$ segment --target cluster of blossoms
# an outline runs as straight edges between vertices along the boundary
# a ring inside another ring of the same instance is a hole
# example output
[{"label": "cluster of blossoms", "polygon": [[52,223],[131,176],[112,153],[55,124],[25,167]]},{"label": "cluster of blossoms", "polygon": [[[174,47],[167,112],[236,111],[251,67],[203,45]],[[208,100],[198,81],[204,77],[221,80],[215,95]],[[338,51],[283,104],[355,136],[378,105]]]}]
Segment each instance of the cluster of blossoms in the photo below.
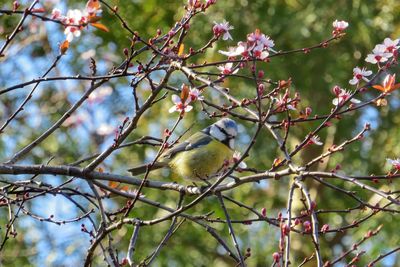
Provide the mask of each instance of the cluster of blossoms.
[{"label": "cluster of blossoms", "polygon": [[[389,38],[385,38],[383,44],[377,44],[372,51],[372,53],[367,55],[365,61],[373,64],[377,64],[387,62],[392,56],[394,61],[398,55],[398,50],[400,47],[400,39],[393,40]],[[386,94],[396,89],[400,88],[400,84],[395,84],[395,75],[388,74],[385,78],[381,85],[372,85],[372,87],[381,91]],[[358,85],[362,80],[368,83],[370,80],[366,77],[372,75],[372,71],[368,70],[365,68],[354,67],[353,72],[353,78],[348,82],[352,85]],[[335,86],[334,91],[336,97],[333,101],[333,105],[337,105],[341,104],[349,98],[351,94],[350,92]],[[378,106],[382,105],[386,105],[386,102],[383,98],[377,101]],[[355,99],[349,100],[353,103],[360,103],[360,101]]]},{"label": "cluster of blossoms", "polygon": [[372,51],[372,53],[367,55],[365,61],[374,64],[386,62],[389,58],[397,56],[399,47],[399,43],[400,39],[397,39],[393,40],[389,38],[385,38],[383,43],[381,44],[377,44]]},{"label": "cluster of blossoms", "polygon": [[270,51],[276,52],[272,48],[275,46],[274,41],[270,39],[271,38],[260,32],[259,28],[256,31],[252,33],[247,36],[247,42],[238,42],[236,47],[230,47],[228,51],[220,51],[218,52],[224,55],[230,57],[242,56],[247,58],[252,57],[257,59],[266,60],[269,55]]},{"label": "cluster of blossoms", "polygon": [[391,159],[389,158],[388,157],[387,162],[390,164],[398,171],[400,170],[400,158],[395,159]]},{"label": "cluster of blossoms", "polygon": [[[383,43],[376,45],[371,54],[368,54],[365,61],[373,64],[377,64],[382,63],[388,61],[390,57],[396,58],[398,54],[400,39],[393,40],[389,38],[385,38]],[[353,78],[349,80],[349,84],[354,85],[358,85],[361,81],[370,82],[370,81],[367,77],[372,75],[373,72],[365,68],[355,67],[353,70]],[[400,84],[395,84],[395,75],[388,74],[385,78],[382,85],[373,85],[372,87],[381,91],[385,93],[389,93],[394,90],[400,88]],[[336,85],[333,89],[336,98],[332,100],[333,105],[340,105],[347,101],[351,96],[351,92],[347,90],[343,89]],[[341,33],[347,28],[349,24],[345,21],[341,21],[335,20],[333,23],[334,30],[332,34],[336,35]],[[349,101],[355,104],[360,103],[360,101],[353,98]]]},{"label": "cluster of blossoms", "polygon": [[169,109],[169,113],[176,112],[182,113],[191,111],[193,107],[189,104],[197,100],[202,100],[205,98],[199,94],[201,94],[201,93],[198,89],[194,88],[189,88],[187,85],[183,84],[181,88],[181,96],[176,95],[172,95],[172,102],[175,104]]},{"label": "cluster of blossoms", "polygon": [[[370,82],[369,81],[366,77],[370,76],[373,72],[364,68],[355,67],[353,70],[353,78],[348,82],[352,85],[360,84],[358,83],[362,80],[363,80],[367,82]],[[332,23],[333,29],[334,27],[333,34],[333,35],[337,35],[342,33],[349,25],[349,23],[343,20],[341,21],[336,20]],[[338,97],[339,99],[339,95],[346,95],[344,90],[340,91],[342,92],[335,93]],[[337,102],[337,100],[334,101]]]},{"label": "cluster of blossoms", "polygon": [[79,37],[81,34],[81,30],[90,23],[95,27],[98,25],[105,30],[105,26],[95,22],[100,19],[99,14],[102,12],[100,4],[98,0],[89,0],[86,5],[86,8],[82,11],[78,9],[68,10],[67,14],[66,16],[62,15],[61,11],[57,8],[53,9],[51,18],[58,21],[62,22],[65,27],[64,33],[68,42],[72,41],[74,37]]}]

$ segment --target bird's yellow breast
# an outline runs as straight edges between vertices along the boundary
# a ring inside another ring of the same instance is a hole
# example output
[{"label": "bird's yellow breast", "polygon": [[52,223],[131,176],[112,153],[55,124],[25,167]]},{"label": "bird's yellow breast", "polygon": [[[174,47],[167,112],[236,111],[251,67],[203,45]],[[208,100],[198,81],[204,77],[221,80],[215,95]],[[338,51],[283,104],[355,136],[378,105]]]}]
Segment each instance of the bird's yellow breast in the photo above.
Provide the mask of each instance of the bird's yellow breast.
[{"label": "bird's yellow breast", "polygon": [[181,177],[185,179],[196,180],[205,180],[211,177],[219,172],[223,166],[224,162],[231,159],[233,155],[233,151],[227,146],[217,140],[213,140],[206,145],[190,150],[181,152],[174,156],[172,160],[168,163],[174,173]]}]

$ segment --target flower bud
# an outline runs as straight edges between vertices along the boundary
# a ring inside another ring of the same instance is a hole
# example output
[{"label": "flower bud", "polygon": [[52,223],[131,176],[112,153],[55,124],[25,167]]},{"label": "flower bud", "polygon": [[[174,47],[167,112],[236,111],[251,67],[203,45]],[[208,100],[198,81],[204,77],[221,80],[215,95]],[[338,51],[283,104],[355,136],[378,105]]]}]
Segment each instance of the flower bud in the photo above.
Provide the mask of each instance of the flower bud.
[{"label": "flower bud", "polygon": [[334,86],[332,90],[335,95],[338,96],[339,96],[342,91],[342,90],[339,86],[335,85],[337,86]]},{"label": "flower bud", "polygon": [[261,209],[261,215],[264,217],[266,217],[266,208],[265,207]]},{"label": "flower bud", "polygon": [[312,229],[310,221],[305,221],[303,224],[304,231],[307,233],[311,232],[311,228]]},{"label": "flower bud", "polygon": [[127,56],[129,55],[129,50],[126,48],[124,48],[123,51],[124,55]]},{"label": "flower bud", "polygon": [[290,227],[286,224],[283,224],[281,227],[282,234],[284,235],[288,235],[290,231]]},{"label": "flower bud", "polygon": [[326,233],[329,229],[329,225],[328,224],[324,224],[321,229],[321,232]]},{"label": "flower bud", "polygon": [[307,117],[311,115],[312,111],[311,107],[306,107],[305,110],[305,114]]},{"label": "flower bud", "polygon": [[272,256],[274,260],[274,262],[279,262],[281,256],[280,255],[278,252],[274,252]]},{"label": "flower bud", "polygon": [[315,209],[317,205],[315,201],[311,201],[310,205],[310,209],[311,211],[315,210]]},{"label": "flower bud", "polygon": [[258,88],[258,92],[261,96],[262,95],[265,89],[265,85],[261,83],[261,84],[258,85],[257,90]]}]

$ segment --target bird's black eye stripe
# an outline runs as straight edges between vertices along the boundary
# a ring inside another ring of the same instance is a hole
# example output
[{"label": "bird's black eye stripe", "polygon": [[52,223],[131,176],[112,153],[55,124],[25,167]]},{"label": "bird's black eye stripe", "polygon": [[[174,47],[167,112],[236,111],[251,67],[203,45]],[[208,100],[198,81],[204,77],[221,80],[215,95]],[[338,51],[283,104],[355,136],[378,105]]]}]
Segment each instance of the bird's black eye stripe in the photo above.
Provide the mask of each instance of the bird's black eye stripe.
[{"label": "bird's black eye stripe", "polygon": [[235,137],[231,135],[226,132],[225,129],[220,127],[221,126],[215,125],[220,131],[226,135],[228,139],[234,138]]}]

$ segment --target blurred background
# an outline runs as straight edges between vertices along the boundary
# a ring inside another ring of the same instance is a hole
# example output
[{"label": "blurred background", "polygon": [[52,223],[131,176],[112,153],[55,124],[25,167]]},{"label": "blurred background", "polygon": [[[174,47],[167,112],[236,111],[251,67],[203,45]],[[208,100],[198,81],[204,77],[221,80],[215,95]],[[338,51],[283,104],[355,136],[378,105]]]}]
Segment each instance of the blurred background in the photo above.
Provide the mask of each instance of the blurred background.
[{"label": "blurred background", "polygon": [[[279,0],[220,0],[206,12],[196,17],[191,24],[185,47],[201,48],[212,36],[213,22],[229,21],[235,28],[231,31],[234,41],[221,41],[191,63],[209,62],[226,59],[216,51],[224,50],[242,40],[257,28],[275,41],[275,50],[289,50],[312,46],[330,37],[334,20],[347,20],[350,25],[344,38],[330,44],[328,48],[315,50],[308,54],[295,54],[274,58],[268,63],[259,64],[266,77],[274,81],[292,79],[293,90],[301,93],[301,109],[311,106],[314,114],[329,114],[334,96],[331,89],[335,85],[354,90],[348,82],[352,77],[352,68],[366,66],[375,72],[377,68],[363,61],[371,50],[386,37],[398,38],[400,33],[400,2],[395,0],[366,1],[328,0],[321,1]],[[134,108],[129,78],[112,79],[99,89],[100,93],[83,105],[67,123],[32,152],[22,163],[43,164],[52,158],[51,165],[71,163],[85,156],[100,152],[113,142],[114,131],[127,116],[132,117]],[[359,111],[348,114],[320,133],[324,146],[307,148],[293,160],[298,164],[310,160],[329,147],[350,138],[369,121],[373,128],[363,141],[353,144],[343,152],[318,165],[318,170],[325,171],[334,169],[339,163],[347,174],[364,175],[385,173],[391,168],[386,163],[386,158],[396,158],[400,156],[399,113],[400,104],[398,92],[394,92],[384,107],[369,106]],[[90,239],[80,228],[82,221],[61,226],[36,220],[28,216],[20,216],[16,222],[18,235],[7,242],[6,248],[0,254],[0,266],[66,266],[81,265]],[[69,80],[41,83],[27,107],[7,128],[0,138],[0,158],[3,162],[51,126],[83,93],[90,86],[89,82]],[[49,22],[28,18],[23,29],[6,52],[8,57],[0,58],[0,89],[34,79],[42,75],[58,54],[58,46],[65,38],[62,26]],[[73,40],[66,55],[49,76],[90,75],[90,57],[96,59],[98,75],[104,74],[124,60],[123,49],[130,46],[130,37],[113,15],[104,6],[102,22],[111,30],[107,33],[92,28]],[[232,266],[232,262],[220,245],[201,228],[190,222],[185,222],[161,252],[154,266]],[[334,259],[347,250],[370,230],[383,225],[381,232],[363,244],[358,250],[366,250],[357,266],[362,266],[400,243],[396,214],[380,213],[358,227],[345,232],[328,234],[321,237],[323,259]],[[142,0],[106,1],[112,6],[118,6],[120,15],[145,39],[153,37],[159,28],[164,34],[183,16],[186,1]],[[259,211],[266,207],[268,217],[276,217],[280,211],[285,215],[289,178],[241,186],[226,194]],[[248,225],[235,225],[241,248],[251,247],[252,255],[248,261],[248,266],[265,266],[272,263],[272,253],[278,250],[279,232],[276,227],[261,222]],[[172,104],[169,95],[166,100],[155,106],[141,118],[139,126],[128,139],[133,140],[145,135],[161,138],[164,129],[172,126],[178,115],[167,113]],[[136,146],[114,152],[102,165],[105,171],[126,175],[126,169],[150,161],[158,149],[151,146]],[[80,211],[65,198],[47,194],[26,204],[26,208],[41,216],[63,220],[79,216]],[[246,162],[249,167],[265,170],[270,168],[274,159],[282,156],[278,147],[268,132],[263,131]],[[311,181],[306,181],[318,209],[345,209],[358,205],[353,199]],[[140,233],[135,259],[143,259],[157,246],[171,223],[167,221],[155,227],[143,227]],[[0,96],[0,116],[2,124],[15,110],[31,89],[27,87]],[[202,111],[197,103],[193,111],[187,114],[175,133],[181,134],[194,123],[192,131],[200,130],[212,122]],[[294,267],[314,251],[309,237],[292,234],[292,262]],[[347,213],[329,213],[319,215],[320,225],[327,223],[333,228],[348,224],[368,214],[358,211]],[[230,78],[224,84],[236,98],[254,97],[254,85],[244,79]],[[50,15],[53,8],[60,8],[65,15],[68,9],[83,9],[87,1],[70,1],[42,0],[42,4]],[[142,192],[152,200],[174,207],[179,197],[177,193],[146,189]],[[192,214],[203,214],[214,210],[213,217],[225,217],[215,198],[208,198],[188,212]],[[123,259],[133,227],[124,227],[114,233],[114,243]],[[21,16],[0,14],[0,45],[18,22]],[[240,133],[237,148],[243,152],[255,129],[253,125],[238,120]],[[164,212],[139,202],[132,215],[144,220],[161,216]],[[288,142],[293,148],[317,123],[309,123],[293,128]],[[354,190],[365,200],[375,203],[374,196],[350,185],[335,180],[334,184],[347,190]],[[229,211],[233,219],[254,218],[246,211],[228,203]],[[106,201],[108,211],[118,210],[125,202],[122,198],[113,198]],[[7,208],[1,208],[0,213],[0,236],[4,236],[4,226],[8,221]],[[395,266],[400,263],[400,256],[395,254],[382,261],[380,266]],[[58,186],[66,177],[41,176],[40,180]],[[213,226],[229,243],[228,228],[216,222]],[[378,92],[371,89],[356,98],[365,101],[377,96]],[[180,76],[173,76],[169,84],[178,88],[187,79]],[[85,183],[78,179],[72,185],[80,190],[90,192]],[[142,100],[148,95],[149,87],[144,85],[137,90]],[[397,182],[393,184],[382,183],[374,186],[382,190],[394,189]],[[225,101],[207,91],[203,95],[219,104]],[[0,9],[12,9],[12,1],[0,0]],[[157,173],[150,176],[156,180],[169,180],[168,174]],[[88,209],[91,205],[84,198],[75,199]],[[353,258],[353,254],[336,266],[343,266]],[[99,255],[95,266],[106,265]],[[21,0],[21,11],[31,2]],[[213,67],[201,70],[218,73],[217,69]],[[0,179],[15,179],[17,177],[5,176]],[[29,179],[21,174],[18,179]],[[313,261],[305,266],[315,266]],[[240,74],[249,74],[244,69]]]}]

